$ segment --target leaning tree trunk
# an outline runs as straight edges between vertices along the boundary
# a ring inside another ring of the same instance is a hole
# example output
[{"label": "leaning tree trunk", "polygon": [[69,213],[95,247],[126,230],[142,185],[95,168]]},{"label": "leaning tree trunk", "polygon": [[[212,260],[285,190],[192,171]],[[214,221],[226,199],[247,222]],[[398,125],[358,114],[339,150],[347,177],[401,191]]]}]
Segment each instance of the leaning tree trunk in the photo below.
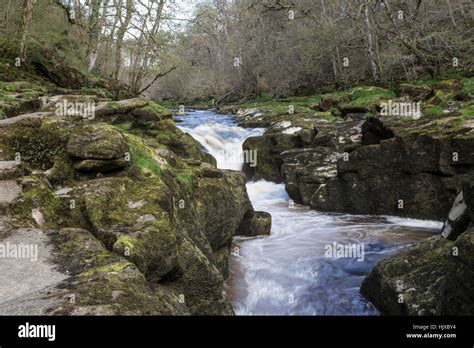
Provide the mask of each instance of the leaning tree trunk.
[{"label": "leaning tree trunk", "polygon": [[21,20],[19,32],[19,55],[22,60],[26,59],[26,51],[27,43],[29,32],[29,28],[31,24],[33,9],[35,4],[37,0],[23,0],[22,18]]}]

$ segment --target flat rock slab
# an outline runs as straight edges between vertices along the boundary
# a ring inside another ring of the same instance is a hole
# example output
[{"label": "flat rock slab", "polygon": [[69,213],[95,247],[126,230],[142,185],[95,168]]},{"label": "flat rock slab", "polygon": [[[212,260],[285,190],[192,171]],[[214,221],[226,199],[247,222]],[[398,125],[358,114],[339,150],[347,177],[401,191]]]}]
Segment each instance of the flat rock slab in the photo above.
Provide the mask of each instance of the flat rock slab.
[{"label": "flat rock slab", "polygon": [[22,120],[32,118],[36,118],[41,119],[47,117],[53,116],[55,114],[51,112],[35,112],[37,113],[33,113],[25,114],[9,118],[1,120],[0,121],[0,128],[2,127],[6,127],[14,124]]},{"label": "flat rock slab", "polygon": [[60,301],[56,295],[60,290],[56,289],[56,284],[12,299],[5,302],[0,302],[0,315],[13,316],[17,316],[26,315],[30,316],[41,315],[52,315],[49,311],[53,308],[60,308],[61,304]]},{"label": "flat rock slab", "polygon": [[17,183],[16,181],[12,180],[7,180],[5,181],[0,181],[0,207],[4,207],[11,203],[14,200],[19,197],[19,196],[21,192],[21,188]]},{"label": "flat rock slab", "polygon": [[[52,253],[52,246],[48,245],[48,236],[38,229],[22,229],[14,232],[12,235],[0,242],[0,304],[11,300],[15,298],[19,298],[31,293],[36,292],[60,282],[69,277],[57,271],[55,266],[51,259]],[[16,257],[12,253],[16,250]]]}]

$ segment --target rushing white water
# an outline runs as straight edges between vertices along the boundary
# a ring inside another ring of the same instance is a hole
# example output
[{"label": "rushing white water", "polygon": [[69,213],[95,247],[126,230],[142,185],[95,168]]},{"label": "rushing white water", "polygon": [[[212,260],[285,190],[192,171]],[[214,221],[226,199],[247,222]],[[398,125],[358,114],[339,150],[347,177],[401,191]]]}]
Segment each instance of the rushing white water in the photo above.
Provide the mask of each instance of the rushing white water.
[{"label": "rushing white water", "polygon": [[[230,257],[230,276],[224,287],[237,315],[261,314],[266,315],[373,315],[378,314],[377,310],[358,293],[363,279],[379,261],[405,248],[412,243],[437,233],[441,227],[438,222],[422,221],[395,217],[361,216],[321,213],[302,206],[291,204],[283,185],[262,181],[247,183],[247,190],[255,210],[271,212],[273,221],[271,235],[267,237],[249,238],[235,238],[233,250],[239,250]],[[180,128],[198,140],[208,152],[215,156],[220,168],[239,170],[243,164],[236,159],[235,153],[242,154],[241,145],[247,137],[262,134],[262,129],[244,129],[235,125],[231,116],[223,116],[207,112],[193,112],[177,119],[181,121]],[[356,246],[358,252],[350,257],[329,257],[326,252],[330,248],[337,245]]]},{"label": "rushing white water", "polygon": [[242,160],[243,156],[242,143],[249,137],[262,135],[265,129],[245,129],[234,125],[231,116],[218,115],[207,111],[196,111],[190,113],[184,117],[174,117],[184,122],[180,126],[178,123],[179,128],[192,136],[212,155],[216,158],[218,167],[222,169],[241,170],[243,161]]}]

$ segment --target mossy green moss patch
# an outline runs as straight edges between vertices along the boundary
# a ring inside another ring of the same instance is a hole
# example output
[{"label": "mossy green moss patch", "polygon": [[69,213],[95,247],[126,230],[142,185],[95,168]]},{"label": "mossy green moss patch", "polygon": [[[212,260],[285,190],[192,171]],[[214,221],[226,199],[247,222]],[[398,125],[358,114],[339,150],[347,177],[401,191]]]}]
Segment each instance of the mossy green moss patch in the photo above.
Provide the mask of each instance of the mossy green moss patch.
[{"label": "mossy green moss patch", "polygon": [[71,204],[70,199],[63,199],[56,196],[49,187],[48,187],[40,180],[33,177],[28,177],[28,183],[18,199],[10,205],[9,212],[12,217],[12,221],[15,226],[22,227],[28,227],[36,224],[31,212],[35,209],[43,214],[44,224],[43,228],[75,227],[88,227],[81,209],[81,203],[78,201],[75,202],[75,207],[71,209]]},{"label": "mossy green moss patch", "polygon": [[189,173],[182,172],[176,174],[176,179],[180,182],[184,184],[189,188],[192,188],[193,186],[193,175]]},{"label": "mossy green moss patch", "polygon": [[52,167],[54,162],[54,158],[64,152],[69,136],[69,132],[63,128],[61,124],[57,122],[45,122],[35,119],[29,119],[17,123],[8,131],[5,142],[7,146],[7,155],[10,159],[14,159],[20,156],[21,160],[25,162],[33,168],[44,169],[48,169]]},{"label": "mossy green moss patch", "polygon": [[160,176],[161,170],[161,166],[165,164],[164,160],[159,157],[150,147],[148,147],[143,139],[137,136],[130,134],[125,134],[125,138],[128,143],[130,147],[132,164],[138,168],[139,172],[143,175],[147,177]]},{"label": "mossy green moss patch", "polygon": [[428,106],[423,110],[423,114],[427,116],[438,116],[443,114],[443,108],[442,108],[439,106]]},{"label": "mossy green moss patch", "polygon": [[472,104],[460,109],[459,111],[462,115],[463,117],[468,118],[474,118],[474,104]]},{"label": "mossy green moss patch", "polygon": [[152,112],[158,116],[170,116],[172,115],[171,111],[154,102],[150,102],[147,106],[143,107],[147,110],[151,112]]},{"label": "mossy green moss patch", "polygon": [[392,91],[380,87],[370,86],[361,86],[354,88],[351,95],[352,99],[346,106],[353,107],[369,107],[377,103],[381,100],[387,100],[396,98],[396,94]]}]

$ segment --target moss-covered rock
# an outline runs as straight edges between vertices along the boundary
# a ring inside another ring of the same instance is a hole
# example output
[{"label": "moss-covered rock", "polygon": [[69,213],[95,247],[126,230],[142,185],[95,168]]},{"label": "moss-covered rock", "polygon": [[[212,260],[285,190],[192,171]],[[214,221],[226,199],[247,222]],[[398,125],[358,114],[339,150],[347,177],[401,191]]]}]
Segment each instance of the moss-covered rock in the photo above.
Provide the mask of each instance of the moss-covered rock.
[{"label": "moss-covered rock", "polygon": [[440,301],[437,308],[438,312],[443,315],[474,315],[474,294],[472,290],[474,286],[474,229],[464,232],[454,244],[453,248],[454,256],[453,258],[454,262],[449,262],[446,280],[441,290]]},{"label": "moss-covered rock", "polygon": [[272,223],[272,217],[270,213],[264,212],[259,211],[244,217],[244,219],[239,227],[238,235],[247,237],[266,236],[270,235]]},{"label": "moss-covered rock", "polygon": [[9,159],[15,160],[19,159],[33,168],[44,169],[48,169],[52,167],[56,156],[64,153],[69,135],[69,130],[65,128],[63,123],[58,121],[44,121],[40,119],[29,118],[18,122],[7,130],[4,142],[6,145],[5,156]]},{"label": "moss-covered rock", "polygon": [[386,214],[444,221],[456,195],[460,190],[464,175],[474,168],[474,158],[471,150],[474,144],[474,134],[470,125],[466,122],[452,116],[436,119],[422,118],[418,120],[406,120],[384,117],[368,119],[362,127],[362,144],[347,156],[342,156],[337,163],[337,176],[330,180],[313,195],[310,203],[313,208],[325,211],[347,212],[359,214]]},{"label": "moss-covered rock", "polygon": [[192,315],[200,314],[211,315],[233,315],[233,310],[223,293],[223,276],[216,267],[188,237],[181,235],[178,244],[178,262],[182,275],[173,282],[169,284],[175,291],[184,295],[183,298]]},{"label": "moss-covered rock", "polygon": [[[61,230],[48,232],[56,249],[55,260],[59,266],[60,270],[72,276],[52,291],[54,297],[59,297],[63,301],[48,309],[49,314],[98,315],[177,315],[190,314],[185,305],[180,299],[179,294],[167,287],[150,284],[136,266],[117,255],[106,250],[101,243],[86,230],[66,228]],[[73,295],[74,301],[70,301]]]},{"label": "moss-covered rock", "polygon": [[127,156],[129,156],[129,148],[121,133],[111,127],[103,125],[95,125],[81,128],[72,134],[67,145],[67,153],[74,161],[74,168],[79,171],[84,172],[108,172],[123,168],[127,165]]},{"label": "moss-covered rock", "polygon": [[97,159],[110,160],[119,158],[123,158],[128,150],[127,144],[120,133],[106,126],[87,126],[72,135],[67,146],[67,154],[74,158],[87,159]]},{"label": "moss-covered rock", "polygon": [[22,189],[21,196],[9,205],[9,213],[11,216],[11,222],[14,226],[23,227],[38,225],[38,222],[33,213],[35,211],[42,216],[43,223],[42,228],[56,228],[67,225],[73,222],[80,225],[82,224],[80,215],[75,215],[73,210],[69,208],[69,202],[62,200],[55,195],[48,183],[39,178],[30,176],[22,178],[20,185]]},{"label": "moss-covered rock", "polygon": [[13,82],[0,82],[0,108],[2,116],[0,118],[5,118],[36,111],[41,106],[40,96],[44,95],[44,89],[36,84],[25,81],[15,81]]},{"label": "moss-covered rock", "polygon": [[463,234],[457,242],[448,241],[440,236],[433,237],[419,243],[409,251],[403,252],[379,263],[374,269],[364,280],[361,287],[361,293],[386,315],[472,315],[474,311],[472,294],[473,264],[472,252],[474,247],[473,229]]}]

